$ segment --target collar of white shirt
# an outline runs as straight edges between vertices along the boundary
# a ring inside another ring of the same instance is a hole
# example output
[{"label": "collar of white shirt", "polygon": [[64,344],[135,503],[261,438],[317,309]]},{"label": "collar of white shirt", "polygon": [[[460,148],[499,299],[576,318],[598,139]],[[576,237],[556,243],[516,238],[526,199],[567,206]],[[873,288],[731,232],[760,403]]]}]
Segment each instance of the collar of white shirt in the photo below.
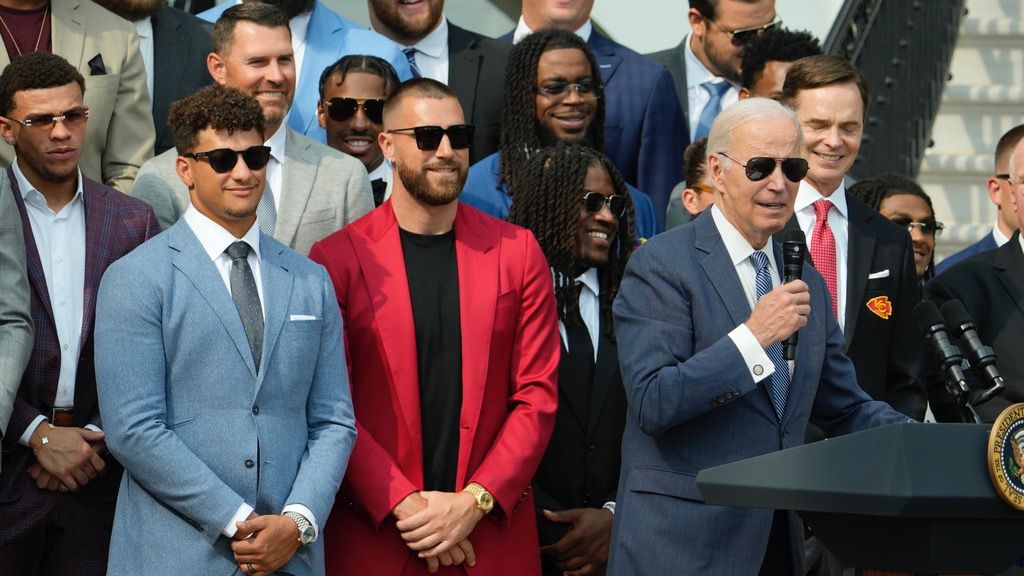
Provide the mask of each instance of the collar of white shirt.
[{"label": "collar of white shirt", "polygon": [[816,189],[805,179],[800,182],[795,203],[794,210],[798,213],[811,206],[818,200],[825,198],[831,201],[834,207],[844,218],[848,219],[848,207],[845,189],[845,179],[841,181],[838,187],[827,197],[823,195]]},{"label": "collar of white shirt", "polygon": [[[208,217],[197,210],[191,203],[184,214],[184,219],[198,239],[204,250],[213,261],[217,260],[226,250],[230,245],[239,239]],[[249,245],[257,259],[260,260],[260,233],[258,224],[254,223],[241,239]]]},{"label": "collar of white shirt", "polygon": [[418,52],[433,58],[441,58],[447,47],[448,33],[448,24],[446,18],[442,17],[435,29],[425,36],[418,42],[412,45]]},{"label": "collar of white shirt", "polygon": [[[42,198],[45,206],[45,196],[28,181],[21,170],[16,159],[11,166],[23,200],[27,202],[30,200],[30,195],[38,195]],[[75,195],[71,200],[74,201],[81,199],[84,206],[83,181],[83,177],[79,168],[78,170],[77,186]]]},{"label": "collar of white shirt", "polygon": [[[520,16],[517,26],[513,34],[513,44],[517,44],[529,35],[533,33],[533,30],[529,28],[525,22],[524,18]],[[585,41],[588,41],[593,29],[590,19],[588,19],[580,28],[575,31],[575,34]]]},{"label": "collar of white shirt", "polygon": [[[757,249],[751,246],[738,230],[726,217],[717,205],[712,205],[712,216],[734,266],[738,265],[747,260]],[[761,249],[769,258],[769,262],[774,273],[775,263],[773,251],[773,243],[770,239]]]}]

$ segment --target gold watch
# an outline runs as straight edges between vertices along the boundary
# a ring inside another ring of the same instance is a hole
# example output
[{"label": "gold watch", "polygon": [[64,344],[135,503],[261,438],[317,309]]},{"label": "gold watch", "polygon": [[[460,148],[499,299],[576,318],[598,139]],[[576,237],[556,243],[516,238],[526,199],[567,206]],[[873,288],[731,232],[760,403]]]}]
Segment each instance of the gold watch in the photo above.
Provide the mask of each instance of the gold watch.
[{"label": "gold watch", "polygon": [[491,493],[482,486],[474,482],[467,485],[463,490],[463,491],[472,495],[475,499],[477,508],[486,515],[494,508],[495,501]]}]

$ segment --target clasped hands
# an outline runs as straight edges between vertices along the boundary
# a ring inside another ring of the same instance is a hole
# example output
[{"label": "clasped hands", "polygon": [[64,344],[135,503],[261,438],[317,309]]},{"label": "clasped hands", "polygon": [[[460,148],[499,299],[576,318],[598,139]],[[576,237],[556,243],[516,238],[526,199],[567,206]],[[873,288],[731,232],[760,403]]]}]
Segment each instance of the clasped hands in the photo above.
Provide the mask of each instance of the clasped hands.
[{"label": "clasped hands", "polygon": [[[105,434],[101,432],[83,428],[67,427],[52,427],[44,420],[33,433],[29,443],[36,455],[36,462],[28,467],[27,472],[35,481],[38,488],[51,491],[74,492],[106,471],[106,465],[101,455],[105,450]],[[42,443],[43,436],[47,438],[47,444]]]},{"label": "clasped hands", "polygon": [[452,566],[464,563],[474,567],[476,560],[475,553],[468,537],[484,514],[476,505],[475,497],[466,492],[430,492],[414,492],[403,499],[394,509],[392,513],[398,521],[396,525],[408,547],[426,561],[430,573],[436,573],[441,566]]},{"label": "clasped hands", "polygon": [[234,557],[244,575],[254,576],[273,573],[290,561],[300,546],[297,524],[292,519],[282,515],[259,515],[253,511],[245,521],[236,523],[237,530],[231,544]]}]

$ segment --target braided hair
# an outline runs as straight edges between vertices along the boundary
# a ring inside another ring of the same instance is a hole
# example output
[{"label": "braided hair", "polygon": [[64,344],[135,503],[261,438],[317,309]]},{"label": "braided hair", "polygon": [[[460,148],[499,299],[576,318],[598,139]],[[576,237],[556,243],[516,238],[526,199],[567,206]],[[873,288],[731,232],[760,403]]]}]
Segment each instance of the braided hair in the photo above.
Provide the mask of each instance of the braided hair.
[{"label": "braided hair", "polygon": [[595,150],[578,143],[562,142],[553,147],[540,150],[529,158],[516,184],[515,197],[507,220],[533,231],[551,268],[559,320],[571,325],[578,324],[578,301],[574,279],[591,265],[582,258],[579,239],[580,213],[583,209],[584,183],[589,166],[596,165],[603,167],[611,177],[614,193],[627,199],[625,212],[618,219],[618,228],[609,255],[608,264],[599,271],[601,320],[608,336],[614,341],[611,305],[618,291],[628,258],[636,244],[634,207],[624,180],[609,159]]},{"label": "braided hair", "polygon": [[535,108],[535,94],[538,64],[542,53],[557,49],[576,49],[582,51],[588,60],[598,96],[594,115],[584,141],[600,153],[604,150],[605,101],[603,97],[604,85],[595,57],[586,43],[572,32],[554,29],[545,29],[532,34],[515,46],[511,52],[506,68],[504,100],[502,115],[500,181],[507,184],[513,197],[518,186],[513,185],[532,153],[544,147],[554,144],[554,139],[537,120]]}]

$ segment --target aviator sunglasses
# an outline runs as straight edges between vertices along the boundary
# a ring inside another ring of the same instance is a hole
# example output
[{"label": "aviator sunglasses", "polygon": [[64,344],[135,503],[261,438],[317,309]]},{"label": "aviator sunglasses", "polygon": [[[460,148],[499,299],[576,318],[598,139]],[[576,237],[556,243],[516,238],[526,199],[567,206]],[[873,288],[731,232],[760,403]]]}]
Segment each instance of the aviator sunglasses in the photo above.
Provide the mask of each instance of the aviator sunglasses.
[{"label": "aviator sunglasses", "polygon": [[474,132],[475,126],[470,124],[457,124],[444,128],[437,126],[420,126],[407,128],[388,130],[387,133],[400,133],[413,132],[418,149],[426,151],[438,150],[443,137],[447,134],[451,148],[456,150],[469,148]]},{"label": "aviator sunglasses", "polygon": [[802,158],[787,158],[753,157],[745,165],[723,153],[718,153],[743,167],[747,178],[751,181],[755,182],[763,180],[773,173],[777,164],[781,164],[783,174],[790,182],[798,182],[804,178],[808,171],[808,162]]},{"label": "aviator sunglasses", "polygon": [[335,121],[342,122],[347,120],[354,116],[359,108],[361,107],[371,123],[380,124],[383,122],[382,114],[385,100],[381,99],[356,99],[344,97],[336,97],[324,101],[330,118]]},{"label": "aviator sunglasses", "polygon": [[27,128],[48,129],[54,126],[57,121],[62,122],[68,127],[75,126],[85,121],[89,115],[89,109],[83,106],[70,109],[60,114],[55,115],[51,114],[42,114],[29,116],[22,120],[11,118],[9,119]]},{"label": "aviator sunglasses", "polygon": [[249,147],[244,150],[235,150],[228,148],[221,148],[208,151],[183,154],[184,157],[207,162],[214,171],[219,174],[227,173],[233,170],[237,163],[238,157],[241,156],[247,167],[251,170],[258,170],[264,168],[270,160],[271,148],[263,145]]},{"label": "aviator sunglasses", "polygon": [[729,30],[723,27],[712,20],[704,18],[724,33],[730,36],[731,45],[739,47],[747,45],[754,38],[766,30],[778,26],[783,22],[780,18],[763,25],[733,30]]},{"label": "aviator sunglasses", "polygon": [[593,214],[597,214],[607,205],[612,215],[617,218],[621,217],[625,210],[626,206],[626,198],[620,195],[615,195],[605,196],[602,192],[587,192],[583,197],[584,207],[587,212]]}]

